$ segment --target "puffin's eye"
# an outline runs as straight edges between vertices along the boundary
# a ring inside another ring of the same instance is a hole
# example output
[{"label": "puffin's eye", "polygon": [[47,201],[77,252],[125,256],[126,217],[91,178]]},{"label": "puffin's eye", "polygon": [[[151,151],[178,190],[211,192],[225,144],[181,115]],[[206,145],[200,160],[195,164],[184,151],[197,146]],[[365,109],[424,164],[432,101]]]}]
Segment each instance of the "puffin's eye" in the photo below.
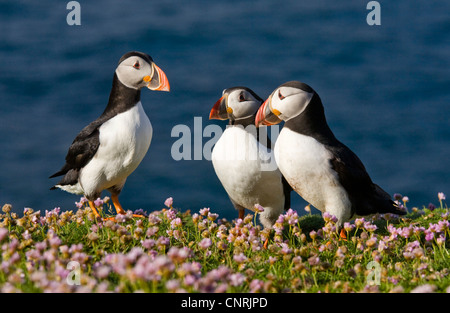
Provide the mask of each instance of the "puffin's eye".
[{"label": "puffin's eye", "polygon": [[279,89],[278,96],[280,100],[282,100],[286,97],[282,95],[280,90]]},{"label": "puffin's eye", "polygon": [[239,97],[239,102],[241,102],[246,101],[246,100],[243,94],[241,93]]},{"label": "puffin's eye", "polygon": [[135,69],[139,69],[140,67],[140,65],[139,61],[136,61],[133,66]]}]

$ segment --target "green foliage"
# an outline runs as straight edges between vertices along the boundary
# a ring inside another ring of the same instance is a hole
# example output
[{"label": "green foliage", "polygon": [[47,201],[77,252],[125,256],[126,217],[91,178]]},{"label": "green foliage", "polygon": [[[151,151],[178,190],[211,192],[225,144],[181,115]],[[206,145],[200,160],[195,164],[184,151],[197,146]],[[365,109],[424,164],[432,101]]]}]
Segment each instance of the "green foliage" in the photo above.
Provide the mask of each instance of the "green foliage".
[{"label": "green foliage", "polygon": [[[347,240],[340,238],[336,222],[331,216],[308,215],[300,217],[292,209],[279,217],[272,230],[263,230],[257,222],[257,215],[248,215],[242,220],[227,221],[205,208],[193,214],[169,208],[153,212],[146,218],[134,218],[130,212],[113,220],[97,220],[89,207],[83,207],[76,212],[53,210],[42,215],[29,209],[20,217],[5,206],[0,218],[0,292],[43,292],[47,291],[66,292],[100,292],[104,291],[127,292],[173,292],[178,291],[199,292],[371,292],[450,291],[449,210],[442,206],[432,211],[415,209],[405,217],[395,218],[389,215],[356,220],[346,226]],[[110,207],[106,202],[103,209],[106,213]],[[268,238],[267,249],[263,246]]]}]

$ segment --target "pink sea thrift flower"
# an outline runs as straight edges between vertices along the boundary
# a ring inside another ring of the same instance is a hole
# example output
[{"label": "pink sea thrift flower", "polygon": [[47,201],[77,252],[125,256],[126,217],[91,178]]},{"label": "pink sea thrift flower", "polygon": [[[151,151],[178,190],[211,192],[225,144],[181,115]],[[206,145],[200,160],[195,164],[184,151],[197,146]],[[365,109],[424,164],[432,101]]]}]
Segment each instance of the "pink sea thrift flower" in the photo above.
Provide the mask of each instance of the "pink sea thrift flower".
[{"label": "pink sea thrift flower", "polygon": [[322,216],[325,221],[325,222],[329,222],[336,223],[338,219],[337,218],[337,217],[333,215],[328,212],[324,212]]},{"label": "pink sea thrift flower", "polygon": [[317,238],[317,232],[313,230],[309,233],[311,239],[314,240]]},{"label": "pink sea thrift flower", "polygon": [[285,214],[285,219],[288,223],[290,225],[296,225],[298,222],[298,217],[299,219],[298,213],[290,208],[290,209],[287,210]]},{"label": "pink sea thrift flower", "polygon": [[171,224],[171,228],[175,229],[176,228],[181,226],[182,224],[181,218],[176,218],[172,220],[170,224]]},{"label": "pink sea thrift flower", "polygon": [[352,231],[354,229],[355,225],[348,223],[350,222],[345,222],[343,226],[345,231],[348,232]]},{"label": "pink sea thrift flower", "polygon": [[242,253],[236,255],[234,255],[233,258],[234,261],[240,264],[246,262],[248,258]]},{"label": "pink sea thrift flower", "polygon": [[355,225],[357,228],[361,228],[364,224],[365,223],[365,219],[363,218],[358,218],[356,219],[355,220]]},{"label": "pink sea thrift flower", "polygon": [[444,193],[443,192],[439,192],[438,195],[439,201],[447,200],[446,199],[446,197]]},{"label": "pink sea thrift flower", "polygon": [[364,227],[367,231],[371,232],[375,232],[373,231],[377,230],[377,226],[368,221],[364,223]]},{"label": "pink sea thrift flower", "polygon": [[117,223],[124,223],[126,220],[126,215],[122,214],[120,214],[120,213],[116,215],[115,219]]},{"label": "pink sea thrift flower", "polygon": [[255,212],[260,213],[264,212],[264,207],[263,207],[259,204],[255,204],[254,208],[255,210]]},{"label": "pink sea thrift flower", "polygon": [[412,236],[413,232],[413,230],[411,226],[407,227],[403,227],[400,232],[400,234],[402,237],[407,239],[408,238]]},{"label": "pink sea thrift flower", "polygon": [[194,285],[195,281],[196,283],[197,278],[193,275],[189,275],[191,274],[184,276],[184,283],[186,286],[190,286]]},{"label": "pink sea thrift flower", "polygon": [[242,284],[245,280],[245,276],[239,273],[234,273],[229,276],[230,284],[232,286],[236,287],[242,285]]},{"label": "pink sea thrift flower", "polygon": [[77,208],[81,209],[84,205],[84,204],[88,202],[87,198],[83,197],[81,197],[79,202],[75,202],[75,204],[77,207]]},{"label": "pink sea thrift flower", "polygon": [[154,247],[156,242],[154,241],[156,240],[151,239],[147,239],[141,242],[141,243],[144,248],[148,250],[151,250],[153,246]]},{"label": "pink sea thrift flower", "polygon": [[426,229],[425,232],[425,240],[428,241],[432,241],[434,238],[434,232],[433,232],[428,229]]},{"label": "pink sea thrift flower", "polygon": [[164,216],[169,220],[172,220],[176,218],[176,212],[175,210],[171,208],[172,209],[167,210],[164,212]]},{"label": "pink sea thrift flower", "polygon": [[170,197],[166,199],[164,203],[165,206],[169,208],[172,208],[173,204],[173,199],[174,198]]},{"label": "pink sea thrift flower", "polygon": [[0,228],[0,242],[4,240],[8,234],[8,229],[4,228]]},{"label": "pink sea thrift flower", "polygon": [[208,212],[207,219],[213,222],[214,221],[217,219],[219,215],[215,213]]},{"label": "pink sea thrift flower", "polygon": [[210,238],[205,238],[203,239],[198,243],[198,247],[203,250],[205,250],[209,248],[212,244],[212,242]]},{"label": "pink sea thrift flower", "polygon": [[435,285],[425,284],[420,286],[419,286],[410,291],[412,292],[410,293],[433,293],[436,289],[437,287]]},{"label": "pink sea thrift flower", "polygon": [[102,199],[98,198],[94,201],[95,208],[96,206],[97,208],[102,207],[104,202],[103,201]]},{"label": "pink sea thrift flower", "polygon": [[180,248],[175,247],[171,247],[167,254],[168,257],[175,263],[181,263],[183,262],[191,255],[192,251],[192,250],[186,247]]},{"label": "pink sea thrift flower", "polygon": [[447,220],[442,220],[438,222],[438,226],[440,231],[443,232],[444,232],[450,228],[450,222]]},{"label": "pink sea thrift flower", "polygon": [[309,204],[305,206],[304,209],[307,213],[311,213],[311,205]]},{"label": "pink sea thrift flower", "polygon": [[282,248],[280,251],[283,255],[288,255],[292,253],[293,252],[291,248],[289,248],[289,247],[286,243],[282,243],[280,244]]},{"label": "pink sea thrift flower", "polygon": [[161,222],[161,218],[160,218],[155,214],[150,214],[148,218],[150,224],[153,225],[157,225]]},{"label": "pink sea thrift flower", "polygon": [[440,246],[444,244],[445,242],[445,238],[442,234],[436,239],[436,243]]},{"label": "pink sea thrift flower", "polygon": [[199,213],[204,216],[207,216],[210,211],[210,208],[202,208],[204,209],[200,209]]},{"label": "pink sea thrift flower", "polygon": [[262,280],[257,279],[253,279],[250,283],[249,288],[250,286],[250,292],[253,293],[259,292],[263,289],[264,283]]},{"label": "pink sea thrift flower", "polygon": [[308,262],[311,266],[315,266],[319,264],[320,264],[320,258],[317,256],[313,256],[309,258],[308,257]]},{"label": "pink sea thrift flower", "polygon": [[111,270],[108,266],[104,265],[97,267],[95,272],[97,277],[101,279],[104,279],[110,274]]},{"label": "pink sea thrift flower", "polygon": [[269,261],[268,259],[269,263],[269,264],[273,265],[278,259],[279,258],[275,257],[269,256]]},{"label": "pink sea thrift flower", "polygon": [[171,279],[166,282],[166,288],[170,291],[174,292],[178,289],[180,285],[179,281],[175,279]]}]

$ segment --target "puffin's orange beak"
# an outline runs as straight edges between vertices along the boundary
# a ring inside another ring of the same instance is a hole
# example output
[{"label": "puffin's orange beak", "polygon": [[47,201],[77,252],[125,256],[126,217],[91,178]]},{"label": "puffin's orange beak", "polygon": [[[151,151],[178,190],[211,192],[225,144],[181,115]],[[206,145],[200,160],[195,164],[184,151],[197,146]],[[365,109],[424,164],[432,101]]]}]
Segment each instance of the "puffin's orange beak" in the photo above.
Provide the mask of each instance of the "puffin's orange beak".
[{"label": "puffin's orange beak", "polygon": [[224,120],[228,119],[228,112],[226,106],[226,95],[224,95],[216,102],[210,112],[209,119],[215,119]]},{"label": "puffin's orange beak", "polygon": [[144,77],[144,81],[148,81],[148,83],[147,87],[152,90],[165,91],[170,91],[170,85],[168,79],[166,75],[157,65],[153,63],[152,66],[154,67],[154,71],[155,73],[152,78],[148,77],[149,76]]},{"label": "puffin's orange beak", "polygon": [[261,106],[258,111],[256,115],[255,123],[256,127],[263,125],[269,126],[277,124],[281,122],[282,120],[277,117],[280,114],[279,111],[276,111],[277,115],[271,110],[270,106],[271,100],[271,95]]}]

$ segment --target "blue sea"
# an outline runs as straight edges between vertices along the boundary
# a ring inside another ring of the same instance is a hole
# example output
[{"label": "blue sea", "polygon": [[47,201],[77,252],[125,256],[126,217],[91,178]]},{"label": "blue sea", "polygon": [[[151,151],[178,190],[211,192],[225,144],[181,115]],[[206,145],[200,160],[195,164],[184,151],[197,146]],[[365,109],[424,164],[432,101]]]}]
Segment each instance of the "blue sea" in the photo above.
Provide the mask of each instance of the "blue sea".
[{"label": "blue sea", "polygon": [[[380,1],[381,25],[368,26],[367,0],[332,0],[300,1],[296,0],[224,1],[191,0],[187,1],[79,1],[81,25],[68,26],[67,15],[72,12],[66,8],[68,1],[4,1],[0,2],[0,204],[11,203],[15,211],[22,212],[25,206],[35,210],[74,209],[79,196],[49,189],[57,180],[47,178],[62,167],[68,147],[79,131],[102,113],[107,103],[114,71],[120,57],[127,51],[136,50],[148,53],[167,75],[171,86],[171,93],[143,90],[141,100],[154,128],[153,140],[148,153],[139,167],[128,179],[120,198],[125,209],[161,210],[167,197],[174,197],[174,207],[195,212],[205,206],[231,220],[237,216],[209,161],[192,159],[175,161],[170,150],[179,138],[170,136],[176,125],[186,125],[192,130],[191,139],[204,145],[210,140],[194,129],[194,117],[201,118],[203,129],[212,123],[225,128],[226,122],[208,120],[210,110],[225,88],[240,85],[248,86],[265,99],[278,85],[291,80],[300,80],[312,86],[322,99],[329,124],[338,139],[351,148],[362,160],[373,180],[391,194],[400,193],[409,197],[408,207],[438,204],[437,192],[450,195],[450,1],[417,0]],[[293,194],[292,207],[302,213],[306,204],[297,194]]]}]

